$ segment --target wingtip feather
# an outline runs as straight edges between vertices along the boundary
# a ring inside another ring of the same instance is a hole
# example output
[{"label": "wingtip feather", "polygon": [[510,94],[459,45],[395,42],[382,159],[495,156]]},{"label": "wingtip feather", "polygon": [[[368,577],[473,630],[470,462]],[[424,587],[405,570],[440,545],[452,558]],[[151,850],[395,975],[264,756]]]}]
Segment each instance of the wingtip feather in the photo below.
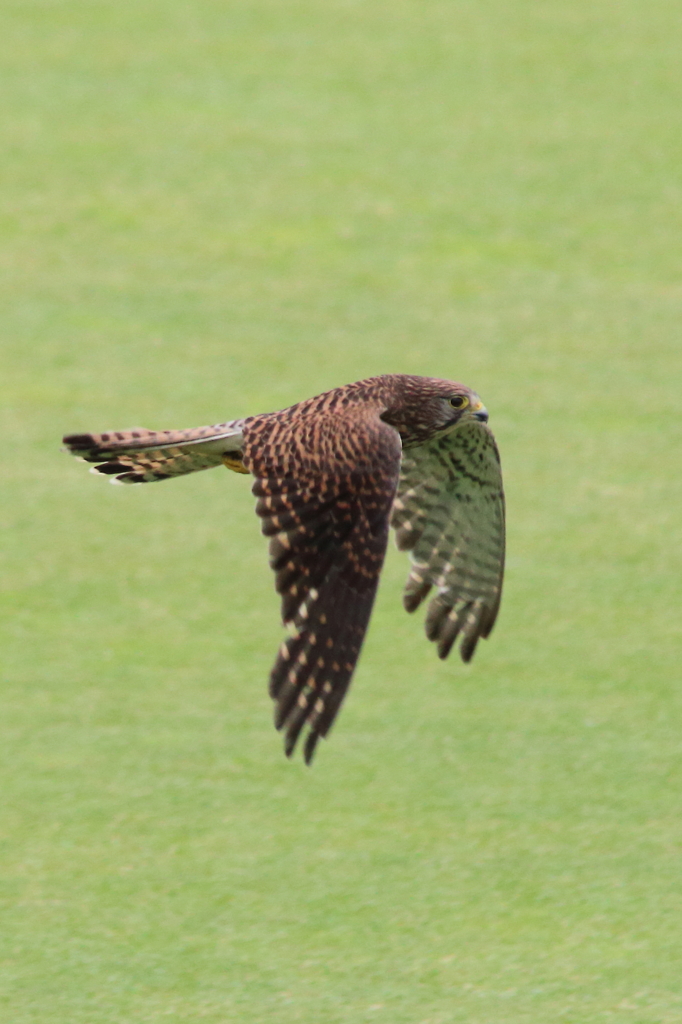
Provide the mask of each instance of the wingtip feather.
[{"label": "wingtip feather", "polygon": [[304,747],[304,761],[307,766],[311,765],[314,757],[316,745],[321,734],[311,730],[307,735]]}]

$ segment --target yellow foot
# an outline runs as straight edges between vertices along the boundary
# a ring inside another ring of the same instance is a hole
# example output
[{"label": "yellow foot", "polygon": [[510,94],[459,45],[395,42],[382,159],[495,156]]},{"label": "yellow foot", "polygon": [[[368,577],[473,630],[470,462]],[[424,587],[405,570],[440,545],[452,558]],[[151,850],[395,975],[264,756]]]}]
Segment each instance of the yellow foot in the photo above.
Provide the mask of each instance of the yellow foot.
[{"label": "yellow foot", "polygon": [[238,473],[247,474],[250,472],[245,467],[239,454],[235,452],[236,453],[227,453],[222,455],[222,461],[227,468]]}]

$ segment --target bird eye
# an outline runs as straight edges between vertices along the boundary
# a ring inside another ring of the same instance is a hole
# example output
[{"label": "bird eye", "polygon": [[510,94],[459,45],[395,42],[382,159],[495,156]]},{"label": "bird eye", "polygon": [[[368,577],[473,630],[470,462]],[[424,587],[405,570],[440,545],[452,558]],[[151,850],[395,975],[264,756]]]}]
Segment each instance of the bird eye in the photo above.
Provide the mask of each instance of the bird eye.
[{"label": "bird eye", "polygon": [[453,408],[460,409],[465,408],[469,403],[468,397],[461,395],[456,395],[450,399],[450,403]]}]

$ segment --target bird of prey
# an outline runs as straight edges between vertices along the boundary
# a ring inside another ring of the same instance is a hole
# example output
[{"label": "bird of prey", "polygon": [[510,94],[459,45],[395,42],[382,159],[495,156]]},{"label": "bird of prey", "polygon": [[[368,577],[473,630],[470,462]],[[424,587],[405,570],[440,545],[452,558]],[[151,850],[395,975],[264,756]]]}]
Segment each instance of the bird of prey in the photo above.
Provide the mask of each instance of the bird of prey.
[{"label": "bird of prey", "polygon": [[479,638],[489,636],[499,609],[504,564],[505,518],[500,460],[494,437],[487,425],[488,414],[477,394],[465,385],[447,380],[395,374],[379,376],[342,386],[279,411],[200,428],[157,432],[140,428],[63,437],[69,452],[95,465],[91,471],[112,476],[112,483],[135,484],[162,480],[219,465],[255,477],[256,510],[269,541],[270,563],[289,635],[281,645],[270,678],[270,693],[275,703],[275,726],[285,730],[285,754],[290,757],[306,722],[305,761],[310,764],[319,736],[326,736],[349,688],[368,623],[387,546],[389,526],[395,527],[398,548],[410,551],[412,564],[402,600],[408,613],[414,611],[433,588],[424,628],[444,659],[459,636],[461,659],[470,661]]}]

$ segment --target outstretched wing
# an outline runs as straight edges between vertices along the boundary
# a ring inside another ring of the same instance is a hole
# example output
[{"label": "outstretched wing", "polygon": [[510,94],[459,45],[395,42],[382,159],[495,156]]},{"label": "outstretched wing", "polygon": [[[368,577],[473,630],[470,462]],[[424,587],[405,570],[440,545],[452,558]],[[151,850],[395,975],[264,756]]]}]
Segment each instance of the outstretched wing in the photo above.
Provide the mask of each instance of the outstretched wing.
[{"label": "outstretched wing", "polygon": [[290,757],[305,722],[309,726],[303,753],[307,764],[311,761],[318,738],[327,734],[348,689],[368,624],[387,545],[389,516],[398,480],[401,447],[398,433],[379,420],[342,427],[337,424],[327,431],[312,424],[304,447],[299,440],[304,431],[293,419],[266,417],[252,420],[245,431],[244,463],[257,478],[253,488],[264,534],[270,537],[270,563],[276,575],[276,588],[282,598],[282,619],[292,632],[282,644],[270,677],[270,693],[275,703],[275,726],[285,730],[285,753]]},{"label": "outstretched wing", "polygon": [[425,625],[428,638],[437,643],[439,657],[445,658],[461,633],[460,655],[465,662],[471,659],[479,638],[488,636],[494,624],[500,604],[504,563],[505,529],[504,497],[499,455],[492,433],[485,424],[468,419],[449,433],[403,453],[400,479],[391,519],[399,549],[411,550],[412,566],[403,597],[405,608],[410,612],[415,610],[434,586],[438,592],[430,602]]}]

